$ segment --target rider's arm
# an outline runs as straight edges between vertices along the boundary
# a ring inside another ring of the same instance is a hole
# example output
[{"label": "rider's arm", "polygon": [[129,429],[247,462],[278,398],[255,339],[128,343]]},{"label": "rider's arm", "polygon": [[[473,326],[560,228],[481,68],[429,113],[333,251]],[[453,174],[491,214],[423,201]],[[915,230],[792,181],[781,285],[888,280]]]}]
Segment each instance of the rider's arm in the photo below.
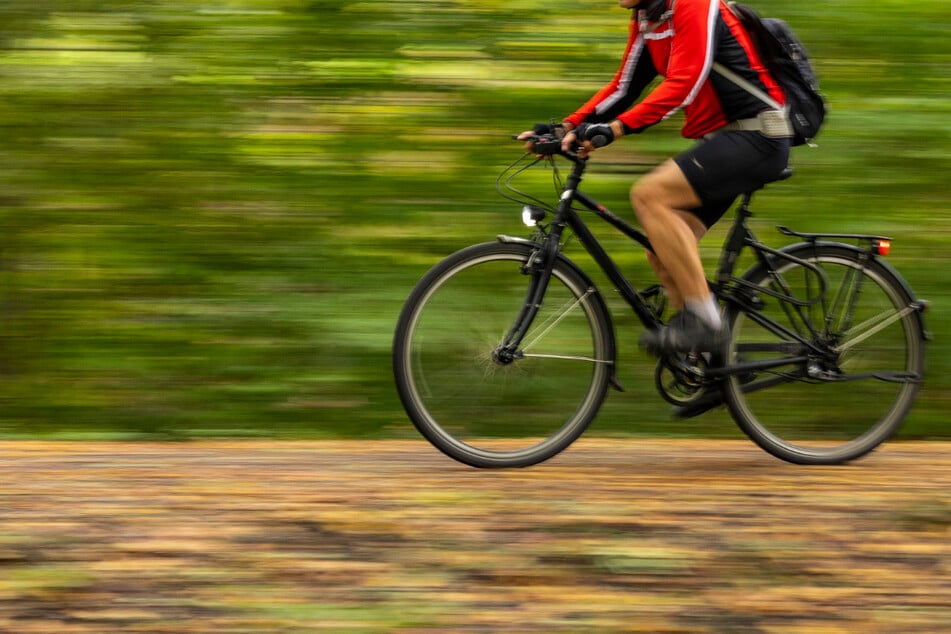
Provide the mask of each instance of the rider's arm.
[{"label": "rider's arm", "polygon": [[657,71],[645,47],[645,42],[639,31],[637,21],[632,19],[628,41],[620,67],[613,79],[576,111],[564,120],[566,129],[570,130],[582,122],[595,123],[602,123],[610,121],[628,109],[657,75]]},{"label": "rider's arm", "polygon": [[638,132],[669,117],[693,101],[707,79],[713,59],[715,33],[720,0],[694,0],[689,2],[678,2],[672,20],[672,35],[669,39],[670,49],[663,81],[633,108],[619,115],[618,119],[633,131]]}]

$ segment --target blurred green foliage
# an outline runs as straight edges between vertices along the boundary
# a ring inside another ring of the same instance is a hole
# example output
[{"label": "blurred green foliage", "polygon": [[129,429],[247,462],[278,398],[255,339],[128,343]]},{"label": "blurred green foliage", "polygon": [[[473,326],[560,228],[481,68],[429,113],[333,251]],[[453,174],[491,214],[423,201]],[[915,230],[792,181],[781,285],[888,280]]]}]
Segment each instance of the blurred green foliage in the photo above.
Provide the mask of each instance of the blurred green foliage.
[{"label": "blurred green foliage", "polygon": [[[205,435],[413,435],[392,390],[389,350],[395,317],[416,279],[441,256],[468,244],[519,231],[518,209],[494,194],[494,178],[521,150],[508,135],[573,110],[614,72],[624,43],[627,14],[607,0],[219,0],[213,3],[163,0],[6,0],[0,7],[0,202],[0,435],[193,437]],[[832,110],[818,147],[795,150],[796,177],[758,197],[757,229],[774,246],[784,243],[770,228],[779,223],[808,230],[867,231],[894,235],[893,263],[932,305],[928,384],[903,433],[907,437],[948,436],[946,396],[951,388],[947,270],[951,243],[948,182],[951,61],[947,40],[950,19],[945,0],[833,0],[819,4],[751,0],[762,13],[786,18],[810,47]],[[667,420],[666,405],[653,394],[651,365],[636,350],[637,324],[617,305],[626,393],[612,395],[592,433],[734,433],[724,412],[678,427]],[[686,146],[674,121],[600,152],[586,189],[620,212],[633,174]],[[636,281],[651,281],[643,256],[619,239],[607,239]],[[703,246],[711,266],[724,230],[719,227]]]}]

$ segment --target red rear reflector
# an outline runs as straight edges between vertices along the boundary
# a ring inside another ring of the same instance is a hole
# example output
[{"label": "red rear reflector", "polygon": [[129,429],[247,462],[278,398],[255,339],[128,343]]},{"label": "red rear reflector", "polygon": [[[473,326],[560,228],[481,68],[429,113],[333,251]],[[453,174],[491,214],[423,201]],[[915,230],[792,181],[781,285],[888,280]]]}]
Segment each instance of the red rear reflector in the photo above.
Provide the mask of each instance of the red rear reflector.
[{"label": "red rear reflector", "polygon": [[875,253],[882,256],[886,256],[889,254],[891,246],[891,240],[880,239],[875,241],[873,245]]}]

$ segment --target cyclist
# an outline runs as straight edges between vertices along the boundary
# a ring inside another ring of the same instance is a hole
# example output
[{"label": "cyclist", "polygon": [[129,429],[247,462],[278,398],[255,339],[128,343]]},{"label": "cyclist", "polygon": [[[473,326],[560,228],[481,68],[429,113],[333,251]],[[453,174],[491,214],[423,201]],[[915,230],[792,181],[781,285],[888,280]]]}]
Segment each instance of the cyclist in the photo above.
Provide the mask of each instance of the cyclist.
[{"label": "cyclist", "polygon": [[[706,353],[720,349],[728,333],[706,281],[697,242],[731,205],[737,196],[778,178],[787,165],[791,133],[784,112],[777,111],[711,69],[714,60],[747,80],[780,104],[786,103],[783,91],[769,73],[740,22],[723,0],[618,0],[621,7],[633,10],[628,41],[620,67],[612,80],[559,125],[540,124],[518,136],[524,140],[541,133],[564,133],[563,148],[567,150],[580,141],[582,157],[622,136],[639,133],[683,109],[685,117],[681,135],[698,143],[658,166],[632,186],[630,198],[638,220],[651,241],[654,252],[647,252],[647,259],[664,287],[670,304],[680,312],[662,329],[645,333],[640,345],[652,354],[693,351]],[[664,77],[643,99],[637,100],[657,75]]]}]

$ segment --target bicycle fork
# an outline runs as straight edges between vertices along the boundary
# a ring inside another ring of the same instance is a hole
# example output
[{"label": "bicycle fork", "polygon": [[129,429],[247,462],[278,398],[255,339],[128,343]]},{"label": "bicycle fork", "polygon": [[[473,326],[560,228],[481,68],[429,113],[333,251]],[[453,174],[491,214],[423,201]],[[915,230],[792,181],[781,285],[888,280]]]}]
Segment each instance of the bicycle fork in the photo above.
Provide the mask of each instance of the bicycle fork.
[{"label": "bicycle fork", "polygon": [[[522,272],[531,278],[528,287],[525,300],[512,326],[492,355],[495,362],[501,364],[508,364],[521,357],[518,350],[536,317],[541,306],[553,271],[558,242],[549,235],[539,248],[533,251],[530,257],[522,266]],[[555,246],[551,247],[553,241]]]},{"label": "bicycle fork", "polygon": [[522,266],[522,273],[531,278],[524,303],[511,328],[493,352],[493,360],[500,364],[509,364],[523,356],[519,350],[542,305],[560,250],[561,237],[566,225],[564,218],[569,214],[575,191],[580,183],[582,170],[577,165],[567,180],[549,231],[537,245],[528,259]]},{"label": "bicycle fork", "polygon": [[537,244],[530,257],[522,267],[522,272],[531,277],[525,301],[513,325],[493,354],[494,362],[507,364],[519,358],[518,349],[533,323],[542,305],[560,250],[562,236],[572,212],[571,208],[584,168],[583,163],[578,163],[568,177],[548,232]]}]

